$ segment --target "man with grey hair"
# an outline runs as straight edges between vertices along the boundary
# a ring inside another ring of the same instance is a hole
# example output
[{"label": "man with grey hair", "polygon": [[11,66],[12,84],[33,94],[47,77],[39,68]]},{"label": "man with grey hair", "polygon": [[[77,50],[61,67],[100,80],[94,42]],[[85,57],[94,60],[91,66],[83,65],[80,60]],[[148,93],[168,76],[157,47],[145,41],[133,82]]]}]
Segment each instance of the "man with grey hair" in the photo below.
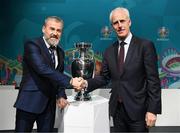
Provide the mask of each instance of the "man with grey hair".
[{"label": "man with grey hair", "polygon": [[55,118],[56,101],[58,106],[62,109],[68,104],[67,99],[65,92],[65,88],[70,87],[72,82],[72,86],[77,86],[80,80],[77,78],[72,79],[63,73],[64,69],[64,52],[62,48],[58,46],[62,34],[63,28],[63,20],[55,16],[50,16],[45,19],[45,22],[42,28],[43,36],[35,39],[26,41],[24,46],[23,69],[23,75],[18,96],[14,106],[16,107],[16,115],[15,132],[31,132],[35,121],[37,124],[37,132],[49,132],[53,131]]},{"label": "man with grey hair", "polygon": [[[130,29],[131,23],[129,12],[126,8],[119,7],[111,11],[109,18],[113,28],[117,35],[117,41],[105,50],[103,58],[102,69],[101,76],[96,77],[92,79],[84,80],[83,84],[81,84],[81,89],[86,87],[87,91],[92,91],[105,85],[111,81],[112,85],[111,95],[109,103],[109,111],[111,117],[112,115],[114,125],[113,132],[148,132],[148,127],[154,126],[156,121],[157,116],[156,115],[161,113],[161,92],[160,81],[158,73],[157,60],[157,56],[156,51],[154,45],[151,41],[137,37],[131,33]],[[79,90],[79,88],[76,89]]]}]

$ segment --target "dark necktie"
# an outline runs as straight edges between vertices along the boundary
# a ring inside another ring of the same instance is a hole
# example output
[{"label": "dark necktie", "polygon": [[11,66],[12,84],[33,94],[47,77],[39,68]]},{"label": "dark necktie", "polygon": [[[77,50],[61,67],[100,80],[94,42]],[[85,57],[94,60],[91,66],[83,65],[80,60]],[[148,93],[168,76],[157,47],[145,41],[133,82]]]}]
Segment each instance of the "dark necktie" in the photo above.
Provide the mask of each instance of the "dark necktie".
[{"label": "dark necktie", "polygon": [[124,61],[124,45],[126,44],[123,40],[120,44],[120,50],[118,54],[118,63],[119,71],[122,72]]},{"label": "dark necktie", "polygon": [[[119,72],[122,72],[124,61],[124,45],[126,44],[123,40],[120,44],[120,50],[118,54],[118,62]],[[122,98],[120,95],[118,98],[118,102],[120,103],[124,102],[122,100]]]},{"label": "dark necktie", "polygon": [[50,48],[49,46],[50,53],[52,60],[54,68],[55,66],[55,53],[54,53],[56,49],[56,47],[51,46]]}]

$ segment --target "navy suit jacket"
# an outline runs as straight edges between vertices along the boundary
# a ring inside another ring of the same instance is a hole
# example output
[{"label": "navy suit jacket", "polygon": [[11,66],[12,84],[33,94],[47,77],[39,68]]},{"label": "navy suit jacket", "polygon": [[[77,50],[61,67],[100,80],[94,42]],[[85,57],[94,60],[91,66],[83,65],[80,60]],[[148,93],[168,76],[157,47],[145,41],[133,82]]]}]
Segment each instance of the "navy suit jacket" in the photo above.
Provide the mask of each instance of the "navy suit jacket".
[{"label": "navy suit jacket", "polygon": [[23,75],[18,96],[14,106],[19,109],[29,112],[34,113],[42,113],[46,107],[47,104],[49,100],[51,100],[55,101],[57,96],[66,98],[65,92],[65,88],[70,85],[69,84],[70,78],[67,76],[63,74],[64,68],[64,51],[59,47],[57,47],[58,63],[58,65],[56,69],[53,67],[53,63],[48,49],[42,37],[38,38],[35,38],[37,39],[27,41],[24,46],[23,68]]},{"label": "navy suit jacket", "polygon": [[157,56],[155,48],[152,42],[133,36],[131,40],[129,48],[126,57],[122,72],[118,72],[118,64],[117,60],[118,54],[118,41],[116,42],[108,48],[106,50],[104,54],[103,61],[102,72],[102,76],[91,79],[88,80],[88,91],[92,91],[97,88],[101,87],[111,81],[112,83],[111,98],[110,96],[109,106],[110,116],[114,116],[117,104],[118,99],[119,95],[122,99],[124,105],[129,116],[133,120],[140,120],[144,119],[146,112],[151,112],[155,114],[161,113],[161,91],[157,65]]}]

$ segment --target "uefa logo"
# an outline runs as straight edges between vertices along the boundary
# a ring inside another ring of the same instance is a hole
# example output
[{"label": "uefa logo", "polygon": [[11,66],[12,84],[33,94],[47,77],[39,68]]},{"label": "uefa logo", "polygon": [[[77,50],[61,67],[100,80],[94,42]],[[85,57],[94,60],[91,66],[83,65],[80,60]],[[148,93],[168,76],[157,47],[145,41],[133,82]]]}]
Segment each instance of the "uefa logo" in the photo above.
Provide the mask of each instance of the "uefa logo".
[{"label": "uefa logo", "polygon": [[164,26],[158,29],[158,36],[157,40],[160,41],[168,41],[169,40],[168,36],[169,38],[169,29]]},{"label": "uefa logo", "polygon": [[107,26],[104,26],[101,30],[101,38],[99,39],[104,40],[112,40],[112,36],[111,38],[112,34],[112,29]]}]

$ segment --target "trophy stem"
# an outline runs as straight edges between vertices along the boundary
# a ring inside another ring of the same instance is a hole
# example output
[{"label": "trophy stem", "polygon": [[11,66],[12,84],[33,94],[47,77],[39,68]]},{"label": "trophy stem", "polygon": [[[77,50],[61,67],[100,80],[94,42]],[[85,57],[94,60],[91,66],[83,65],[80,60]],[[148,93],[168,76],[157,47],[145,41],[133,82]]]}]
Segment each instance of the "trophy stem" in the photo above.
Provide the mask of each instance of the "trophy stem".
[{"label": "trophy stem", "polygon": [[85,91],[79,91],[74,98],[76,101],[87,101],[91,100],[91,97],[89,93]]}]

